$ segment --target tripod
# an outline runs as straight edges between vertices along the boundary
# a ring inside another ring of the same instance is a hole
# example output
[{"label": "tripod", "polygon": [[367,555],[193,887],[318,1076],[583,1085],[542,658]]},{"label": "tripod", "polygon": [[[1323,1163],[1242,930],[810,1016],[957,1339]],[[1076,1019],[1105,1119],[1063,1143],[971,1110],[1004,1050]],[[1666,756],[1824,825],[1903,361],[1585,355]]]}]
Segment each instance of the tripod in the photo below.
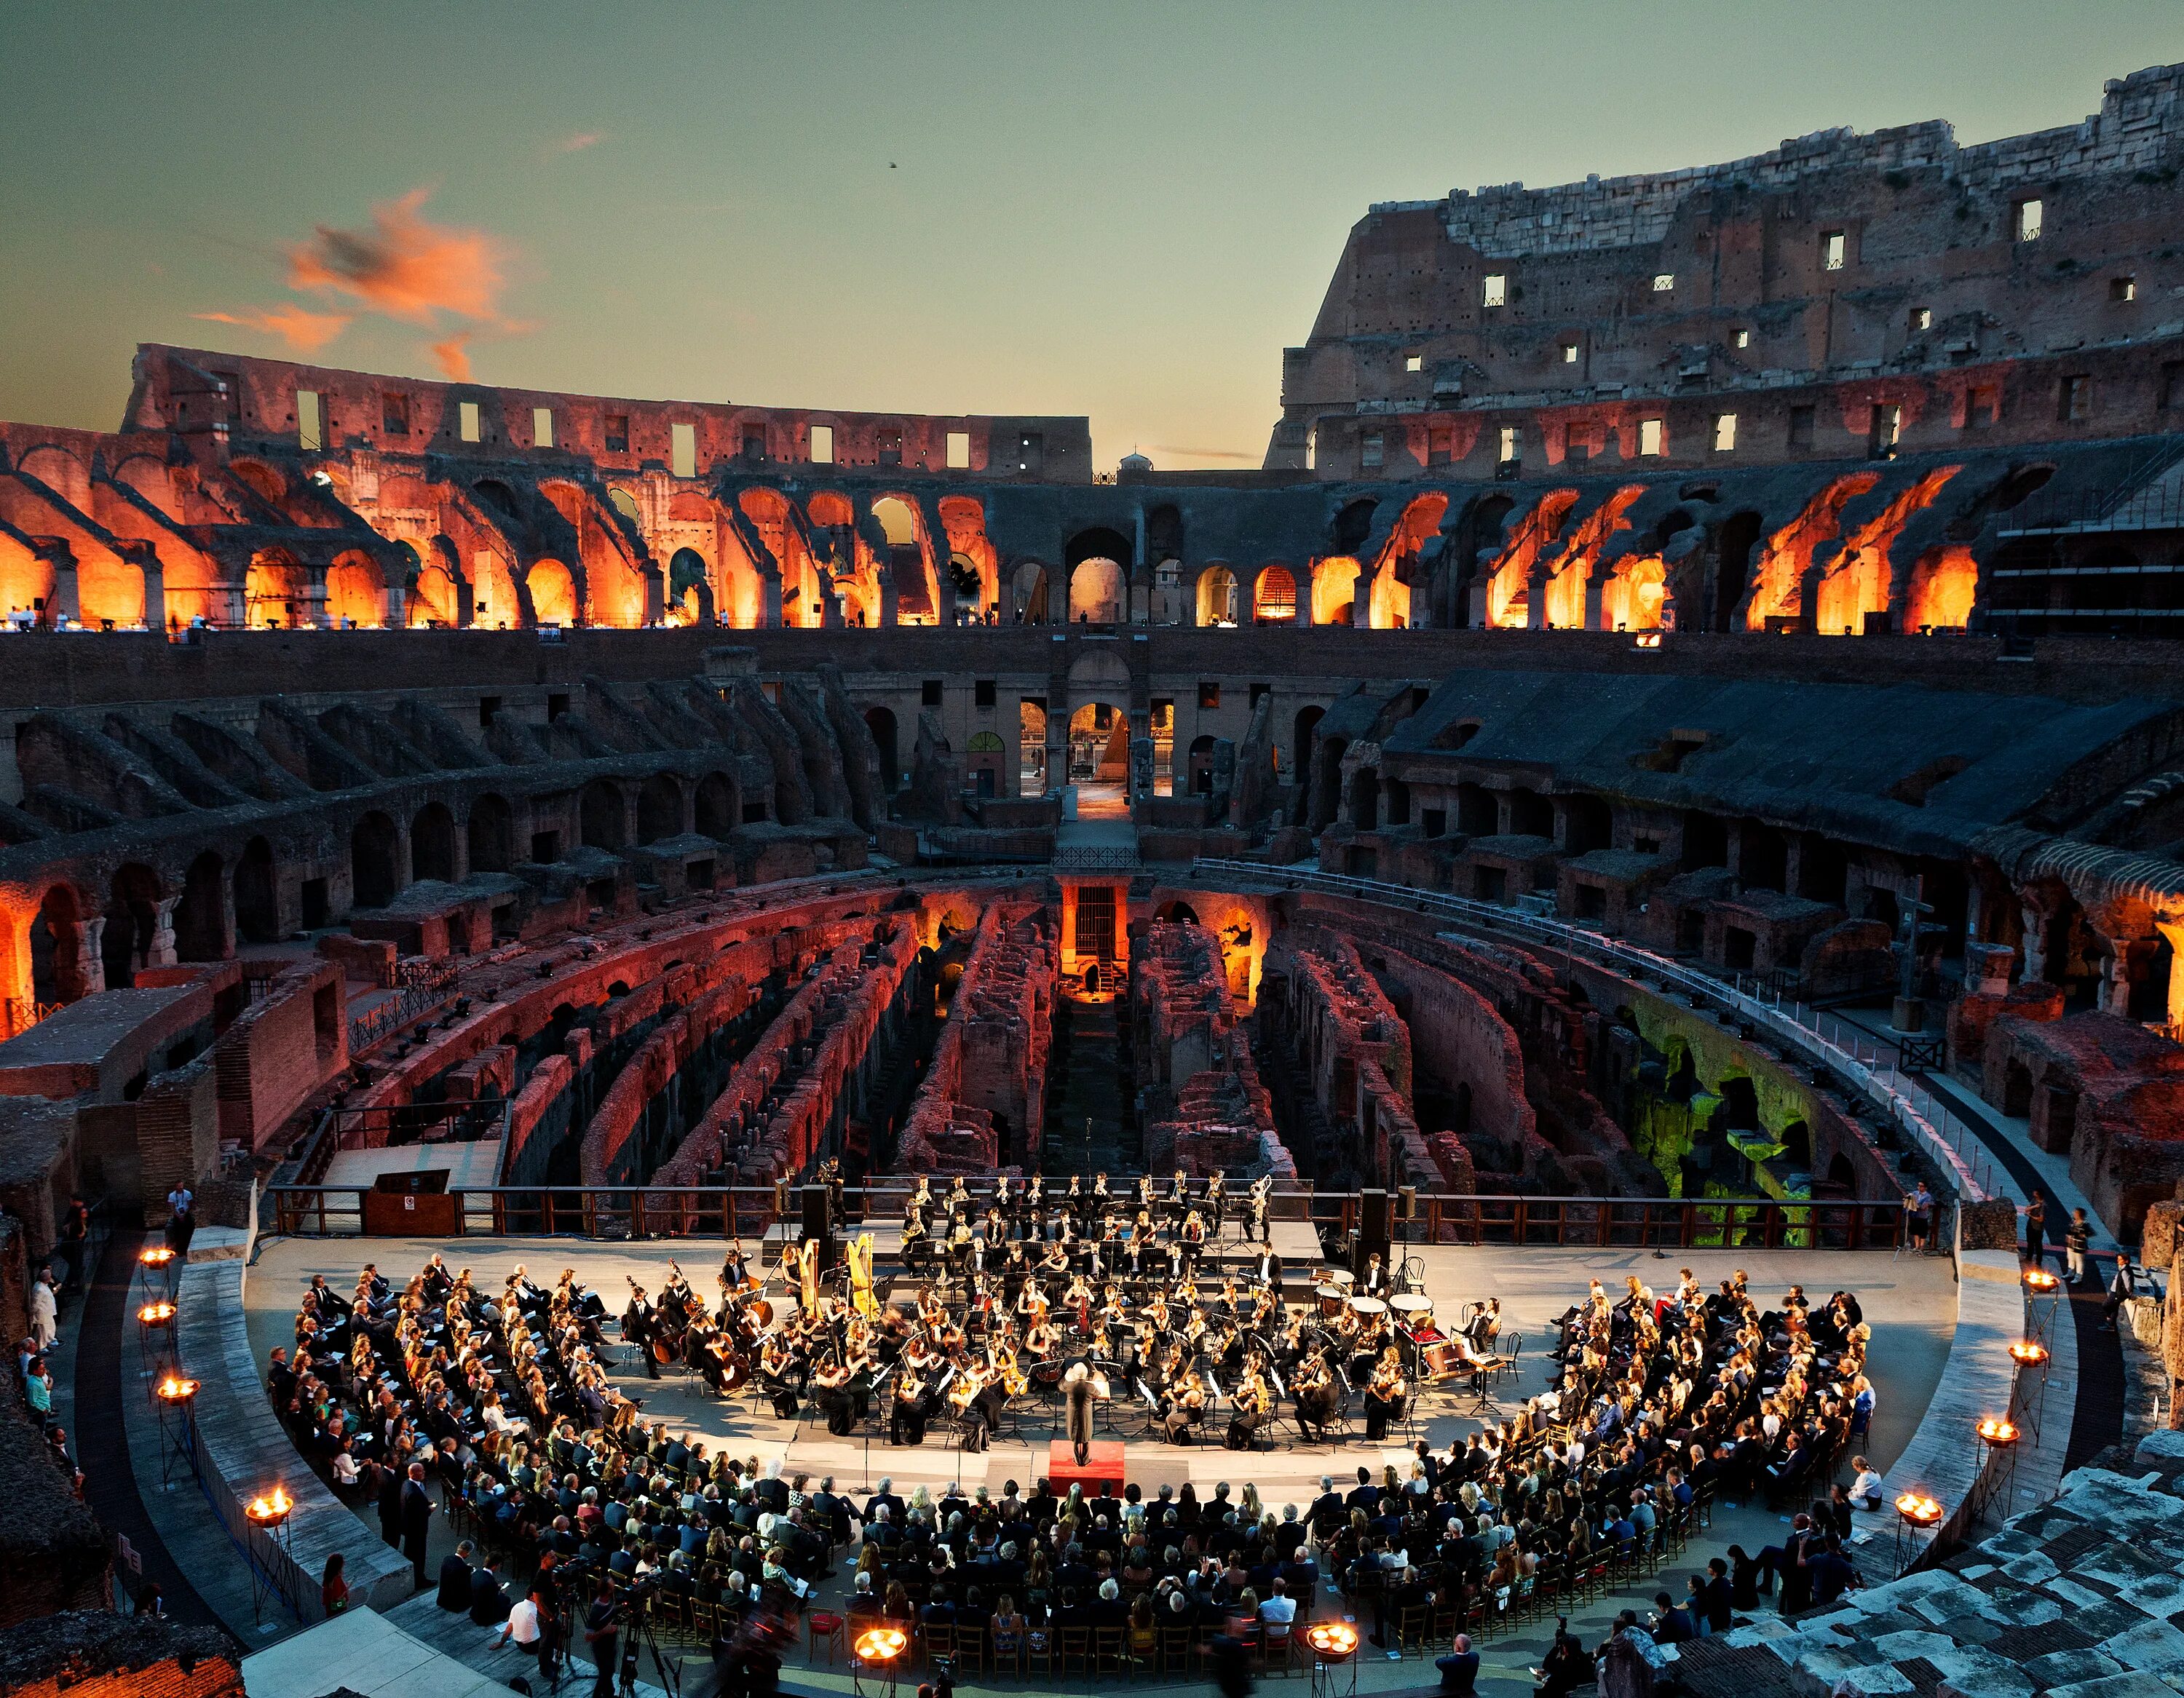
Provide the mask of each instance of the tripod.
[{"label": "tripod", "polygon": [[626,1600],[627,1628],[621,1645],[618,1685],[625,1698],[632,1698],[637,1688],[640,1651],[649,1651],[662,1690],[678,1698],[681,1693],[680,1662],[671,1667],[661,1651],[649,1617],[633,1596]]}]

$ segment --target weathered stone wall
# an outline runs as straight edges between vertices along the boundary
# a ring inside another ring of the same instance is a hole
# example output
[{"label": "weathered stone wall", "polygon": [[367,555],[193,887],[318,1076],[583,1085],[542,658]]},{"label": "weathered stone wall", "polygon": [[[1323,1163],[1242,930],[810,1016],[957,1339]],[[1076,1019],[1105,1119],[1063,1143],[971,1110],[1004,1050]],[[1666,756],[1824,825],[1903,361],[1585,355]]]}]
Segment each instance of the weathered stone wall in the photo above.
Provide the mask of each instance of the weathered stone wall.
[{"label": "weathered stone wall", "polygon": [[993,1172],[1003,1167],[1037,1168],[1045,1113],[1045,1077],[1058,972],[1057,922],[1051,909],[1001,903],[985,910],[928,1069],[898,1141],[894,1166],[902,1172]]}]

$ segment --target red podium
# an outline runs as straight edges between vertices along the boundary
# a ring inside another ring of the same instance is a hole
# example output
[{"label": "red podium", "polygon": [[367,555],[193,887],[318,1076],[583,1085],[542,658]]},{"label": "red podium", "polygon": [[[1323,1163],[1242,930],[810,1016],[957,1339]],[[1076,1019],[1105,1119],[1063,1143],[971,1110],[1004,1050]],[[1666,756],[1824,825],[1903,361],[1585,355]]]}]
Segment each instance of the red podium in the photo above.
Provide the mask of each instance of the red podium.
[{"label": "red podium", "polygon": [[1074,1446],[1066,1440],[1050,1440],[1046,1476],[1057,1494],[1065,1494],[1071,1483],[1082,1484],[1088,1495],[1093,1494],[1104,1484],[1118,1494],[1125,1483],[1124,1444],[1118,1440],[1095,1440],[1088,1446],[1086,1463],[1081,1466],[1076,1462]]}]

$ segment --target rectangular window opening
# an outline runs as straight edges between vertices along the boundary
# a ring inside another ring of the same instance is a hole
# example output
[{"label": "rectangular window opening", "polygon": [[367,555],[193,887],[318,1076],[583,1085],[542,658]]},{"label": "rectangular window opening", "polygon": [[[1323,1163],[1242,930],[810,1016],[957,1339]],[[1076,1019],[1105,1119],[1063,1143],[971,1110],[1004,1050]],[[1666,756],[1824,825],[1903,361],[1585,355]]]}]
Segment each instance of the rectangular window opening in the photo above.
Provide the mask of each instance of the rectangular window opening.
[{"label": "rectangular window opening", "polygon": [[604,431],[605,452],[619,454],[627,452],[629,441],[629,422],[628,415],[605,415]]},{"label": "rectangular window opening", "polygon": [[1846,263],[1847,242],[1845,232],[1838,231],[1824,233],[1822,238],[1824,270],[1832,271],[1843,270]]},{"label": "rectangular window opening", "polygon": [[926,679],[922,682],[922,707],[939,707],[944,705],[944,681],[940,679]]},{"label": "rectangular window opening", "polygon": [[2136,284],[2134,276],[2124,276],[2112,278],[2109,284],[2109,297],[2112,302],[2127,303],[2136,299]]},{"label": "rectangular window opening", "polygon": [[1518,429],[1513,426],[1502,426],[1499,431],[1499,459],[1502,464],[1513,465],[1518,462],[1520,456]]},{"label": "rectangular window opening", "polygon": [[298,446],[304,452],[320,451],[325,444],[320,395],[315,392],[298,388],[294,393]]},{"label": "rectangular window opening", "polygon": [[1561,357],[1563,363],[1567,365],[1578,363],[1579,353],[1578,345],[1573,342],[1566,342],[1561,345]]},{"label": "rectangular window opening", "polygon": [[1657,457],[1663,453],[1663,421],[1658,418],[1641,419],[1639,425],[1639,454],[1641,457]]},{"label": "rectangular window opening", "polygon": [[1384,439],[1379,432],[1365,434],[1361,442],[1360,462],[1362,468],[1369,470],[1379,469],[1383,465],[1384,457]]},{"label": "rectangular window opening", "polygon": [[1737,415],[1734,413],[1722,413],[1716,415],[1713,420],[1713,448],[1716,454],[1733,453],[1736,445]]},{"label": "rectangular window opening", "polygon": [[1486,308],[1498,308],[1505,306],[1507,302],[1507,274],[1491,273],[1484,277],[1483,303]]},{"label": "rectangular window opening", "polygon": [[952,470],[968,470],[971,466],[971,435],[966,431],[950,431],[946,433],[944,442],[945,468]]},{"label": "rectangular window opening", "polygon": [[1923,331],[1931,328],[1932,313],[1930,309],[1921,307],[1912,309],[1909,315],[1909,329],[1914,332]]},{"label": "rectangular window opening", "polygon": [[482,439],[481,413],[479,404],[474,401],[463,401],[459,403],[459,433],[460,440],[466,443],[477,443]]},{"label": "rectangular window opening", "polygon": [[409,397],[398,392],[384,392],[382,397],[383,433],[395,436],[407,436],[411,429]]},{"label": "rectangular window opening", "polygon": [[1752,331],[1747,328],[1741,328],[1736,331],[1734,346],[1740,349],[1748,348],[1751,343]]},{"label": "rectangular window opening", "polygon": [[1791,448],[1809,448],[1814,445],[1816,414],[1816,407],[1808,404],[1791,406],[1788,412],[1788,447]]},{"label": "rectangular window opening", "polygon": [[672,424],[671,432],[672,474],[677,477],[688,478],[696,476],[695,426],[693,423],[680,422]]},{"label": "rectangular window opening", "polygon": [[1216,710],[1220,706],[1221,696],[1221,687],[1218,682],[1202,682],[1199,683],[1197,693],[1198,705],[1201,710]]},{"label": "rectangular window opening", "polygon": [[1653,292],[1671,292],[1674,287],[1674,277],[1673,273],[1654,274],[1652,281],[1652,288]]},{"label": "rectangular window opening", "polygon": [[533,447],[540,448],[552,448],[554,445],[554,415],[550,408],[539,407],[532,409]]},{"label": "rectangular window opening", "polygon": [[758,464],[765,462],[767,457],[766,434],[763,427],[746,427],[741,431],[740,443],[741,457],[747,463]]},{"label": "rectangular window opening", "polygon": [[2043,203],[2039,198],[2030,198],[2017,203],[2014,209],[2014,226],[2015,239],[2020,242],[2036,241],[2042,237],[2043,221]]},{"label": "rectangular window opening", "polygon": [[1418,354],[1412,354],[1407,357],[1405,363],[1406,372],[1413,373],[1420,372],[1423,368],[1423,356]]},{"label": "rectangular window opening", "polygon": [[997,688],[996,681],[990,679],[974,680],[974,705],[982,709],[990,709],[996,705]]},{"label": "rectangular window opening", "polygon": [[810,428],[810,459],[813,464],[831,465],[834,460],[834,431],[831,425],[814,424]]},{"label": "rectangular window opening", "polygon": [[2089,375],[2078,374],[2065,376],[2061,380],[2059,395],[2059,422],[2076,422],[2090,419],[2092,412],[2092,381]]}]

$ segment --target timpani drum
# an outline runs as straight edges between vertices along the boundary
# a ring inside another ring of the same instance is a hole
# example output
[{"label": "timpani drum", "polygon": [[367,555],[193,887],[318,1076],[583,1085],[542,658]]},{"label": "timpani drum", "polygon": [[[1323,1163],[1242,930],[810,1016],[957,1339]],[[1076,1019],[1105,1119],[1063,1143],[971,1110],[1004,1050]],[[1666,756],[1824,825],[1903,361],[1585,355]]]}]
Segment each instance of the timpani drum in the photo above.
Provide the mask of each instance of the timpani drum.
[{"label": "timpani drum", "polygon": [[1399,1323],[1407,1330],[1415,1331],[1431,1325],[1434,1318],[1432,1300],[1426,1294],[1400,1294],[1390,1299],[1389,1303]]},{"label": "timpani drum", "polygon": [[1331,1270],[1323,1272],[1318,1286],[1318,1304],[1320,1315],[1328,1320],[1339,1317],[1348,1306],[1354,1277],[1348,1270]]},{"label": "timpani drum", "polygon": [[1348,1308],[1362,1320],[1368,1322],[1388,1312],[1389,1304],[1379,1299],[1369,1296],[1352,1296],[1348,1300]]}]

